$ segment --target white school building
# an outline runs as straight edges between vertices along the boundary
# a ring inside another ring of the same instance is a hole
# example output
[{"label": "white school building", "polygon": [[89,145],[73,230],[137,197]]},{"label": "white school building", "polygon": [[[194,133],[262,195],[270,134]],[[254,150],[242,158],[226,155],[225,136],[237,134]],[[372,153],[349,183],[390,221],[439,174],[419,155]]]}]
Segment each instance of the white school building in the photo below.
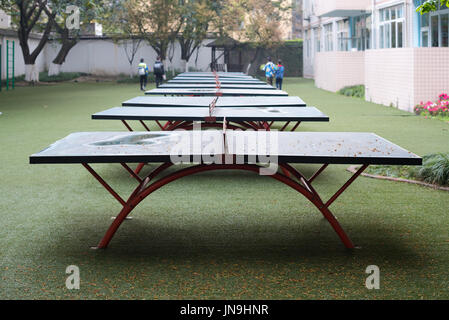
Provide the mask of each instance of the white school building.
[{"label": "white school building", "polygon": [[421,0],[303,0],[304,15],[304,76],[314,79],[317,87],[335,92],[346,86],[357,85],[365,85],[366,93],[366,100],[385,105],[391,105],[411,112],[414,106],[422,101],[435,100],[442,92],[449,93],[449,8],[443,7],[433,13],[422,15],[416,12],[416,8],[421,4]]}]

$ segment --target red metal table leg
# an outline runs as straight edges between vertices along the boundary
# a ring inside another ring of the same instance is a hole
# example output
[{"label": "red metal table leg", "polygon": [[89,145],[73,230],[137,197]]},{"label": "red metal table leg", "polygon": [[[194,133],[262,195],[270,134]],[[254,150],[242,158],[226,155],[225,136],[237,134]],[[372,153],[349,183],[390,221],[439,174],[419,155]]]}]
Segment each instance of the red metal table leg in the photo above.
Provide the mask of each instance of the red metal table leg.
[{"label": "red metal table leg", "polygon": [[291,129],[292,132],[296,130],[301,123],[301,121],[298,121],[295,126]]},{"label": "red metal table leg", "polygon": [[[183,177],[206,171],[221,170],[244,170],[259,173],[260,167],[256,165],[214,164],[210,165],[200,165],[182,169],[163,177],[147,186],[148,183],[161,172],[173,164],[165,163],[155,170],[142,181],[123,205],[122,209],[116,218],[112,223],[98,245],[98,248],[106,248],[121,224],[132,210],[143,200],[152,193],[162,187],[170,183]],[[318,194],[307,179],[297,171],[285,164],[285,168],[291,168],[293,174],[302,181],[302,185],[288,177],[278,173],[271,176],[273,178],[291,187],[306,197],[310,202],[316,206],[331,225],[347,249],[348,248],[354,248],[354,245],[327,206],[321,200]],[[332,203],[349,185],[353,181],[359,176],[361,172],[350,179],[328,202]],[[91,168],[87,165],[86,168]]]},{"label": "red metal table leg", "polygon": [[290,123],[290,121],[289,121],[287,122],[286,122],[284,126],[279,130],[281,131],[285,131],[288,126]]},{"label": "red metal table leg", "polygon": [[134,171],[134,172],[137,176],[141,171],[145,165],[145,163],[139,163],[135,170]]},{"label": "red metal table leg", "polygon": [[133,132],[133,130],[128,124],[125,120],[121,120],[122,122],[126,127],[129,131]]},{"label": "red metal table leg", "polygon": [[142,126],[146,129],[144,130],[151,131],[147,125],[145,124],[143,120],[139,120],[142,125]]}]

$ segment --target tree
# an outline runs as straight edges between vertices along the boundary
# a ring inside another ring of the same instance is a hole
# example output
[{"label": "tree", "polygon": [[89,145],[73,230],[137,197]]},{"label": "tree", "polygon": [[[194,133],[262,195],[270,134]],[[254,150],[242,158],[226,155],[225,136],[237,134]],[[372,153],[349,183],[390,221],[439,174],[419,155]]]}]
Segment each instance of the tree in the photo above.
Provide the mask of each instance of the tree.
[{"label": "tree", "polygon": [[150,1],[144,0],[126,0],[124,7],[127,11],[130,23],[130,28],[139,36],[147,41],[161,59],[165,62],[169,44],[175,41],[183,24],[183,20],[178,0],[154,0]]},{"label": "tree", "polygon": [[[47,3],[47,0],[40,1],[30,0],[2,0],[0,3],[0,8],[12,17],[12,21],[17,27],[18,36],[25,64],[25,81],[32,82],[39,82],[39,73],[35,64],[37,58],[47,42],[51,32],[53,24],[52,16],[49,17],[44,14],[44,8]],[[32,31],[37,32],[42,32],[41,38],[33,51],[30,50],[29,41],[30,35]]]},{"label": "tree", "polygon": [[129,73],[131,79],[134,76],[135,72],[133,65],[134,60],[143,40],[138,36],[134,32],[128,12],[124,6],[122,1],[118,0],[109,1],[109,6],[105,11],[102,17],[101,21],[106,32],[109,33],[115,43],[123,45],[122,46],[129,64]]},{"label": "tree", "polygon": [[422,14],[429,13],[427,12],[435,11],[438,9],[439,5],[442,7],[444,6],[449,7],[449,0],[428,0],[426,1],[416,9],[416,11],[421,13]]},{"label": "tree", "polygon": [[[58,35],[61,46],[48,71],[49,76],[59,74],[62,65],[71,49],[79,42],[81,30],[81,25],[89,23],[100,16],[103,9],[104,0],[51,0],[48,4],[43,6],[44,11],[48,17],[52,20],[54,29]],[[37,0],[41,3],[45,2],[42,0]]]},{"label": "tree", "polygon": [[278,47],[282,40],[281,24],[285,18],[285,12],[291,9],[286,0],[275,1],[269,0],[246,0],[244,4],[246,13],[244,24],[244,32],[242,32],[239,40],[244,41],[251,47],[254,49],[254,54],[247,67],[247,74],[251,67],[258,58],[262,49],[267,49]]},{"label": "tree", "polygon": [[180,0],[180,10],[183,21],[184,22],[179,33],[178,39],[181,49],[181,60],[184,61],[185,67],[185,71],[187,72],[189,67],[188,62],[195,51],[198,50],[204,40],[206,39],[210,24],[210,20],[212,19],[214,13],[213,8],[213,2],[208,0],[196,1]]},{"label": "tree", "polygon": [[238,33],[242,26],[246,13],[246,9],[245,4],[247,0],[223,0],[221,1],[212,1],[211,6],[214,13],[211,21],[212,29],[219,38],[224,38],[229,37],[233,38],[238,37]]}]

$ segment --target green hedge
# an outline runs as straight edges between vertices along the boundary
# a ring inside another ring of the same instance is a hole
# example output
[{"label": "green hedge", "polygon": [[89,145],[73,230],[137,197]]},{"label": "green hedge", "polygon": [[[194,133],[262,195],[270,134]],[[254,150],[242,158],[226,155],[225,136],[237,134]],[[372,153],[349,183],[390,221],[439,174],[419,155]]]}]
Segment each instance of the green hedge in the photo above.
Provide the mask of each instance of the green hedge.
[{"label": "green hedge", "polygon": [[287,77],[303,77],[303,41],[300,39],[297,40],[290,40],[286,41],[280,46],[274,49],[263,49],[258,59],[254,65],[258,67],[257,75],[264,77],[264,73],[259,69],[260,65],[266,63],[266,59],[269,55],[271,57],[273,62],[276,63],[280,59],[285,67],[285,71],[284,75]]},{"label": "green hedge", "polygon": [[[44,71],[39,73],[39,82],[60,82],[73,80],[82,76],[84,76],[89,75],[85,73],[73,72],[64,72],[54,76],[48,76],[48,72]],[[24,74],[19,76],[15,77],[15,83],[22,82],[23,82],[25,78]],[[6,80],[2,80],[2,87],[6,87]]]},{"label": "green hedge", "polygon": [[339,94],[344,95],[350,97],[364,98],[365,96],[365,86],[363,85],[357,85],[355,86],[348,86],[343,88],[339,90]]},{"label": "green hedge", "polygon": [[285,76],[290,77],[303,77],[303,43],[301,39],[296,40],[289,40],[284,42],[279,46],[275,48],[257,48],[255,43],[244,43],[229,52],[229,61],[230,65],[237,65],[242,64],[244,69],[243,72],[247,72],[246,67],[251,63],[251,67],[248,71],[250,75],[263,78],[264,74],[260,69],[261,65],[267,62],[267,57],[270,56],[275,64],[280,58],[285,68]]}]

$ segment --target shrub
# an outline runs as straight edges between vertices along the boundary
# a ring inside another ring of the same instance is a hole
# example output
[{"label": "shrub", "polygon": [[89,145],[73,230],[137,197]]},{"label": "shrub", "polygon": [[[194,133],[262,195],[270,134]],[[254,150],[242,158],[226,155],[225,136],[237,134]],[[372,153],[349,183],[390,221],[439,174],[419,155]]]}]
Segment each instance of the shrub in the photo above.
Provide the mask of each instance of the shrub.
[{"label": "shrub", "polygon": [[417,177],[422,180],[429,183],[443,185],[449,185],[449,153],[439,153],[427,155],[423,157],[423,166],[419,169],[417,173]]},{"label": "shrub", "polygon": [[86,76],[87,74],[86,73],[72,72],[62,72],[57,75],[52,76],[48,76],[48,72],[41,72],[39,75],[39,81],[42,82],[58,82],[69,81],[78,78],[82,76]]},{"label": "shrub", "polygon": [[430,154],[423,157],[423,165],[418,167],[414,166],[370,166],[366,172],[371,174],[399,178],[418,180],[433,184],[444,186],[449,186],[449,153],[438,153],[436,154]]},{"label": "shrub", "polygon": [[340,94],[351,97],[364,98],[365,96],[365,86],[363,85],[357,85],[355,86],[348,86],[343,88],[339,90],[339,94]]},{"label": "shrub", "polygon": [[[52,76],[48,76],[48,72],[40,72],[39,75],[39,81],[42,82],[58,82],[69,81],[81,77],[79,76],[84,76],[89,75],[85,73],[73,72],[67,72],[61,73],[58,75]],[[16,83],[25,81],[25,75],[15,76],[15,81]],[[2,86],[6,86],[6,80],[2,80]]]}]

